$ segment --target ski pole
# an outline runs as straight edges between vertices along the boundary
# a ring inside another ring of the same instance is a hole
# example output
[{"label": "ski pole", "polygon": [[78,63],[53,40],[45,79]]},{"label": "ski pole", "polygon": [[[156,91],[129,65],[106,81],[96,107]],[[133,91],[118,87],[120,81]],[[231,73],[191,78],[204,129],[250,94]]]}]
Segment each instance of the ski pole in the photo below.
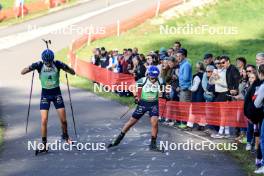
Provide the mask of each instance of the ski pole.
[{"label": "ski pole", "polygon": [[27,135],[28,127],[29,117],[30,113],[31,103],[32,95],[33,87],[34,79],[34,75],[35,71],[33,71],[32,75],[31,86],[29,100],[28,111],[27,112],[26,127],[26,133]]},{"label": "ski pole", "polygon": [[168,101],[165,97],[165,104],[162,112],[161,115],[162,119],[164,114],[164,113],[166,109],[166,106]]},{"label": "ski pole", "polygon": [[68,76],[66,72],[65,74],[67,83],[67,87],[69,96],[70,104],[72,116],[74,128],[74,130],[76,138],[79,138],[77,136],[76,127],[74,114],[73,109],[72,103],[70,90],[69,85]]},{"label": "ski pole", "polygon": [[132,108],[129,108],[125,113],[124,112],[120,118],[121,119],[127,115],[128,113]]},{"label": "ski pole", "polygon": [[43,39],[41,40],[44,41],[46,44],[47,49],[49,49],[49,43],[51,46],[51,40],[47,40]]},{"label": "ski pole", "polygon": [[[166,93],[166,89],[165,92],[163,92],[162,98],[165,97],[164,100],[165,98],[165,103],[162,113],[160,114],[163,119],[163,116],[166,109],[167,103],[168,101]],[[163,84],[162,86],[164,86]],[[163,90],[162,88],[161,90]],[[171,91],[171,90],[170,89],[170,91]]]}]

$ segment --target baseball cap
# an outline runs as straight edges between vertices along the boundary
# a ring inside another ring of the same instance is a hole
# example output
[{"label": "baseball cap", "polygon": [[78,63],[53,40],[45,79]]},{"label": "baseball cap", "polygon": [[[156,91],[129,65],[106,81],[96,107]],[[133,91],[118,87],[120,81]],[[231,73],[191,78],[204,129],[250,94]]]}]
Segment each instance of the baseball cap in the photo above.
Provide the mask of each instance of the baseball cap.
[{"label": "baseball cap", "polygon": [[213,57],[214,56],[210,53],[206,53],[204,56],[204,60],[208,59]]},{"label": "baseball cap", "polygon": [[181,48],[176,52],[178,53],[185,54],[183,55],[187,56],[187,50],[185,48]]}]

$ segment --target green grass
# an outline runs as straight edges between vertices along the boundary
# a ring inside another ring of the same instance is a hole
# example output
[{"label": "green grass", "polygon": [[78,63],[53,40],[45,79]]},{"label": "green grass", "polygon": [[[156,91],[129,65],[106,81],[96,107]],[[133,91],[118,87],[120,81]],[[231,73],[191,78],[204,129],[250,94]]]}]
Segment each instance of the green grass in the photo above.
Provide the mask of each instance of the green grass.
[{"label": "green grass", "polygon": [[229,153],[233,158],[237,159],[236,160],[241,166],[244,169],[248,176],[257,176],[257,174],[254,174],[254,172],[256,169],[255,164],[254,166],[255,160],[255,155],[248,151],[245,151],[245,145],[241,144],[238,145],[238,150],[234,151],[230,150],[231,151],[226,151],[228,155]]},{"label": "green grass", "polygon": [[[216,5],[209,5],[201,9],[195,9],[190,15],[190,13],[165,21],[164,26],[185,26],[188,24],[195,26],[207,25],[211,27],[234,27],[237,29],[238,33],[234,35],[211,35],[207,33],[203,33],[202,35],[190,34],[186,34],[166,35],[160,34],[160,25],[155,25],[152,21],[158,21],[160,17],[147,21],[139,26],[121,34],[119,37],[115,36],[99,40],[92,42],[90,46],[86,46],[80,49],[77,54],[80,57],[89,60],[92,48],[104,46],[109,49],[119,48],[121,51],[123,48],[134,47],[138,47],[141,53],[147,53],[150,51],[159,49],[161,47],[171,47],[176,40],[182,41],[183,47],[188,48],[188,56],[193,64],[203,59],[202,58],[205,52],[211,52],[215,55],[228,54],[233,60],[239,56],[244,56],[251,63],[255,63],[255,56],[258,51],[263,51],[264,39],[264,21],[263,23],[264,15],[262,12],[264,5],[262,0],[256,0],[253,2],[249,0],[234,0],[230,1],[226,0],[220,0]],[[88,79],[77,77],[71,77],[72,85],[92,91],[93,84]],[[102,94],[102,96],[117,100],[123,104],[129,105],[133,100],[126,101],[126,100],[115,95]],[[66,57],[67,49],[58,52],[57,58],[65,58],[62,60],[66,61]]]},{"label": "green grass", "polygon": [[48,14],[48,10],[41,10],[43,11],[39,11],[35,13],[31,13],[27,15],[25,15],[23,19],[21,18],[11,18],[0,23],[0,27],[9,26],[22,23],[28,21],[42,16]]},{"label": "green grass", "polygon": [[[13,8],[15,3],[15,1],[13,0],[1,0],[1,3],[3,7],[3,9]],[[39,1],[40,0],[25,0],[24,3],[27,4]]]},{"label": "green grass", "polygon": [[[70,75],[68,76],[70,84],[75,87],[78,87],[91,92],[94,92],[93,90],[94,90],[93,82],[84,78]],[[98,95],[118,102],[124,105],[128,105],[129,107],[133,107],[134,105],[134,99],[131,97],[120,97],[118,96],[114,93],[98,92],[96,92],[94,93]],[[66,63],[67,63],[67,59],[66,57],[68,50],[69,49],[64,49],[57,53],[56,54],[56,58],[58,58]],[[65,77],[64,75],[61,75],[61,79],[64,83],[66,82]]]},{"label": "green grass", "polygon": [[[188,49],[189,56],[190,60],[193,64],[203,59],[202,58],[205,52],[211,52],[215,55],[228,54],[234,62],[235,57],[244,56],[251,63],[255,64],[255,56],[257,52],[263,51],[264,41],[264,14],[263,12],[264,4],[262,0],[257,0],[253,1],[249,0],[219,0],[217,4],[207,6],[201,9],[196,9],[191,13],[186,14],[179,17],[175,17],[167,21],[162,25],[175,26],[185,26],[190,23],[194,26],[208,25],[211,27],[227,27],[231,28],[234,27],[239,32],[234,35],[211,35],[207,33],[204,33],[200,35],[194,34],[161,35],[159,29],[160,25],[156,25],[152,22],[159,19],[159,17],[153,20],[149,20],[137,27],[121,34],[120,37],[115,36],[99,40],[94,42],[89,46],[82,47],[77,54],[81,58],[88,58],[85,60],[89,60],[92,48],[104,46],[109,49],[119,48],[121,51],[123,48],[134,47],[138,47],[141,53],[147,53],[153,50],[157,50],[161,47],[171,47],[176,39],[182,42],[184,48]],[[239,146],[239,149],[228,153],[236,159],[249,175],[254,175],[253,172],[255,170],[254,163],[254,157],[249,153],[244,151],[244,146]],[[91,91],[92,91],[92,83],[88,79],[77,77],[71,77],[70,80],[72,85],[78,87]],[[103,93],[98,95],[100,95],[120,102],[129,105],[134,101],[131,98],[125,99],[112,94],[107,94]],[[58,53],[58,58],[62,58],[66,61],[67,48]]]},{"label": "green grass", "polygon": [[[27,16],[26,14],[23,19],[21,18],[12,18],[5,20],[4,21],[0,23],[0,27],[9,26],[16,24],[22,23],[36,18],[40,17],[49,13],[49,10],[47,9],[45,9],[37,12],[31,13],[30,12]],[[6,0],[0,3],[3,5],[3,8],[13,7],[13,1]],[[61,5],[63,6],[70,6],[75,4],[78,0],[71,0],[66,4]],[[30,3],[38,1],[39,0],[25,0],[26,3]]]},{"label": "green grass", "polygon": [[160,25],[155,25],[149,20],[143,24],[123,34],[119,37],[115,36],[93,42],[91,46],[82,48],[78,54],[81,58],[90,58],[92,48],[100,46],[104,46],[108,49],[120,48],[120,49],[137,46],[140,50],[140,52],[147,53],[150,51],[159,49],[161,47],[171,47],[174,41],[178,40],[182,42],[184,48],[188,48],[190,60],[194,63],[202,59],[205,52],[211,52],[217,55],[226,54],[230,55],[233,59],[239,56],[244,56],[248,59],[250,63],[254,63],[256,53],[263,50],[264,40],[264,26],[262,9],[264,8],[264,4],[262,0],[251,1],[249,0],[236,0],[228,1],[221,0],[215,5],[211,5],[198,10],[194,10],[193,14],[186,15],[168,20],[162,25],[175,26],[185,26],[190,23],[194,26],[208,25],[211,27],[236,27],[239,33],[235,35],[211,35],[207,33],[200,35],[177,34],[175,35],[160,35]]}]

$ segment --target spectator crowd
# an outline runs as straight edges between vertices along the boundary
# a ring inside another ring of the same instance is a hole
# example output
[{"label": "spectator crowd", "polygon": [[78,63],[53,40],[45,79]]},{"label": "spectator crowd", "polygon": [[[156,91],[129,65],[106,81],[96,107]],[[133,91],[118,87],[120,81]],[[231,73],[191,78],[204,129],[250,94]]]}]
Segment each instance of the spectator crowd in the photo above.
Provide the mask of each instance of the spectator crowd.
[{"label": "spectator crowd", "polygon": [[[195,63],[195,71],[193,74],[192,66],[189,58],[187,49],[183,48],[180,42],[177,40],[171,48],[161,48],[156,51],[151,51],[146,55],[140,54],[138,48],[129,48],[122,51],[115,49],[108,52],[104,47],[93,49],[92,63],[98,66],[111,70],[116,73],[122,73],[134,75],[135,82],[146,75],[146,71],[150,65],[154,65],[158,67],[160,71],[160,76],[161,84],[166,85],[170,85],[170,91],[163,94],[163,98],[165,98],[169,101],[190,102],[211,102],[244,101],[244,113],[248,120],[247,128],[232,128],[228,126],[218,126],[202,124],[195,124],[190,121],[185,122],[181,121],[166,119],[166,117],[160,117],[160,122],[166,125],[175,126],[187,131],[196,130],[203,131],[211,137],[216,139],[229,138],[235,138],[236,142],[245,143],[245,151],[256,151],[256,166],[259,168],[254,172],[259,173],[264,173],[264,160],[261,159],[264,154],[264,122],[262,125],[262,120],[264,116],[263,110],[264,94],[264,52],[256,54],[256,65],[248,64],[246,58],[240,57],[235,59],[235,64],[231,64],[231,58],[227,55],[215,56],[211,53],[206,53],[201,61]],[[119,95],[129,95],[129,93]]]}]

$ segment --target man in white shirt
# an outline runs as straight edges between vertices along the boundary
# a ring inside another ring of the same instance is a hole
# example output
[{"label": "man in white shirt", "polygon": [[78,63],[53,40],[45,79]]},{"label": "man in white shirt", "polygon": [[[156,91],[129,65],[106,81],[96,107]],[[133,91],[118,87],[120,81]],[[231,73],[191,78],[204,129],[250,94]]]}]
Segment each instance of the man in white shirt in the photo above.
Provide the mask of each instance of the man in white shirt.
[{"label": "man in white shirt", "polygon": [[[228,95],[228,89],[226,77],[226,72],[227,70],[223,67],[219,67],[219,68],[214,70],[212,77],[209,79],[209,83],[211,84],[215,84],[215,91],[216,97],[215,102],[224,102],[228,100],[227,93]],[[217,134],[212,134],[211,137],[214,138],[229,138],[230,136],[230,131],[228,126],[224,126],[224,124],[220,121],[220,128]],[[222,60],[221,59],[220,63],[222,66],[224,64]],[[222,119],[221,120],[225,120],[223,119]]]}]

